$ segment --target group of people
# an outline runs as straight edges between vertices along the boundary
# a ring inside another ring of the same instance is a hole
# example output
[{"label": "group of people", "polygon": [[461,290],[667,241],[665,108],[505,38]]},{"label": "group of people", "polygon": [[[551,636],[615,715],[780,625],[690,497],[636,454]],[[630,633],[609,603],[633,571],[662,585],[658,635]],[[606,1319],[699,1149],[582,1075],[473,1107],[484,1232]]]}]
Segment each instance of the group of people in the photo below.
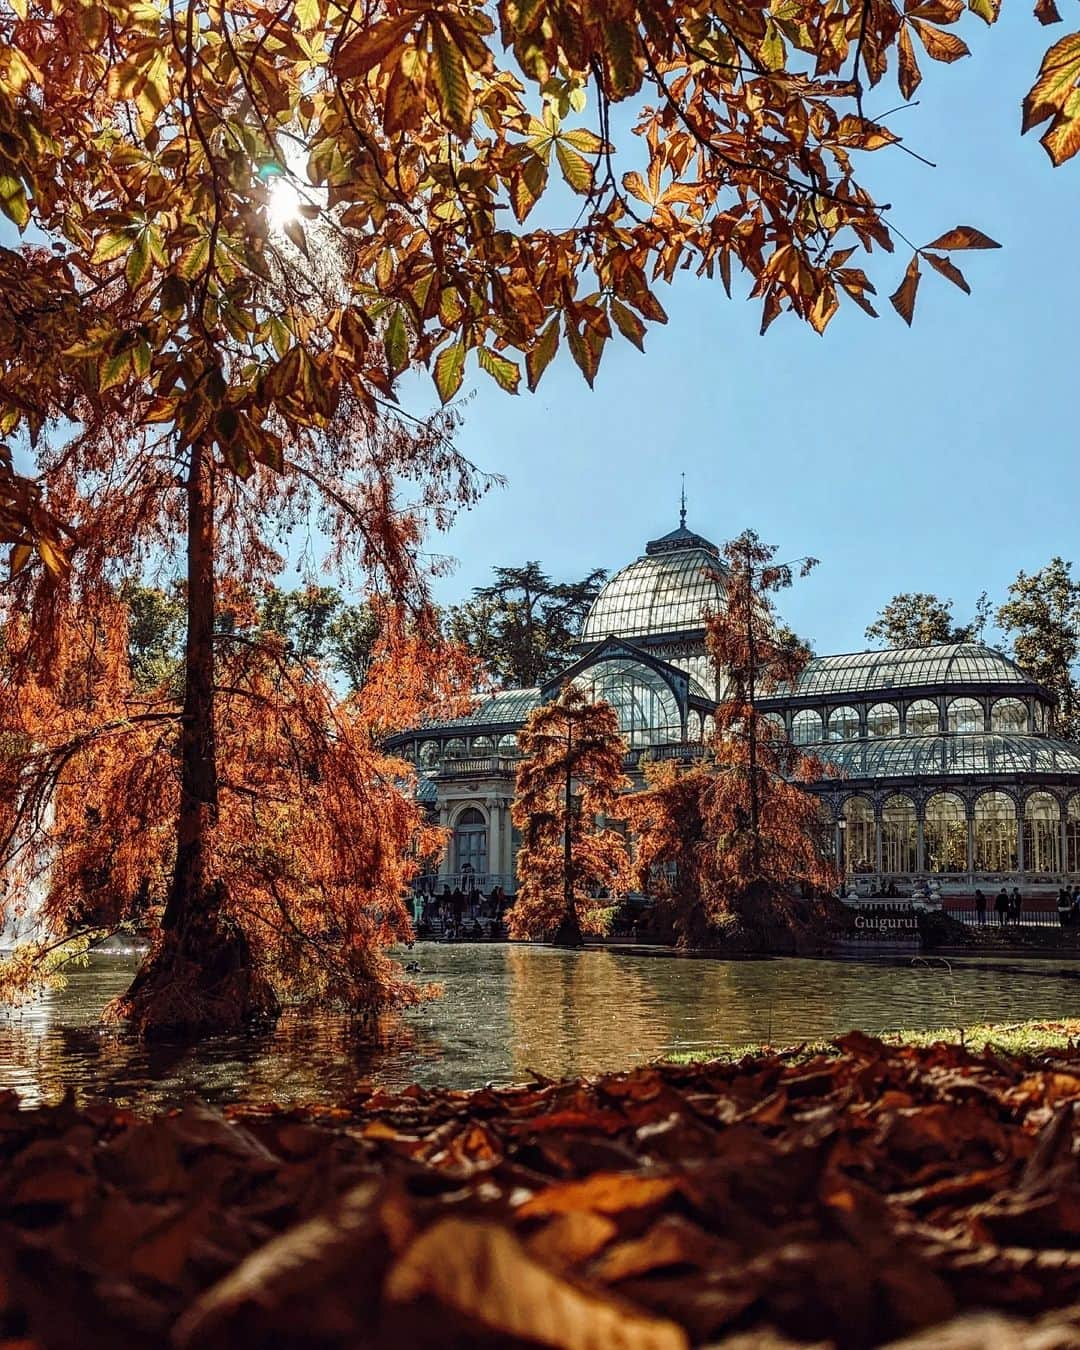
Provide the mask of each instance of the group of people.
[{"label": "group of people", "polygon": [[487,897],[475,886],[463,891],[459,885],[452,890],[445,884],[440,894],[427,896],[422,899],[418,929],[429,929],[435,919],[439,919],[444,937],[481,937],[483,931],[479,922],[482,918],[491,919],[489,934],[497,933],[502,922],[508,899],[502,887],[496,884]]},{"label": "group of people", "polygon": [[[998,925],[1012,924],[1017,925],[1022,921],[1023,898],[1015,885],[1010,893],[1003,884],[994,900],[993,909]],[[980,888],[975,890],[975,905],[978,924],[984,924],[987,920],[987,898]]]},{"label": "group of people", "polygon": [[[1023,900],[1018,889],[1015,885],[1010,893],[1003,884],[994,901],[993,908],[998,925],[1019,924],[1021,920]],[[980,888],[975,891],[975,904],[978,923],[982,924],[986,922],[987,908],[987,898]]]},{"label": "group of people", "polygon": [[1061,927],[1076,926],[1080,925],[1080,884],[1072,887],[1064,886],[1060,888],[1058,898],[1058,914]]}]

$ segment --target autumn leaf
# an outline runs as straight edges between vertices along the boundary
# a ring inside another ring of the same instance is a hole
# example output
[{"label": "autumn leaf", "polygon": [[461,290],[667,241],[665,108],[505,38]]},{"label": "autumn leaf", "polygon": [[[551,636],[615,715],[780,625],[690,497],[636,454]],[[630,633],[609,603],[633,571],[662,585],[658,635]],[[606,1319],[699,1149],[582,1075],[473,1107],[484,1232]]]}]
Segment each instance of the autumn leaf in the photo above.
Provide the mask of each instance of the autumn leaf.
[{"label": "autumn leaf", "polygon": [[516,363],[504,357],[485,346],[478,348],[478,362],[481,368],[493,377],[500,387],[508,392],[516,394],[520,380],[520,370]]},{"label": "autumn leaf", "polygon": [[911,18],[910,22],[919,36],[928,55],[934,60],[946,63],[951,63],[970,54],[969,48],[962,40],[954,34],[935,27],[916,18]]},{"label": "autumn leaf", "polygon": [[459,339],[442,350],[435,362],[434,377],[437,390],[443,403],[448,402],[457,392],[461,385],[464,371],[465,353],[464,343]]},{"label": "autumn leaf", "polygon": [[940,274],[944,276],[966,293],[970,294],[970,287],[962,273],[948,258],[929,252],[923,251],[922,255]]},{"label": "autumn leaf", "polygon": [[1040,140],[1056,167],[1080,151],[1080,33],[1067,36],[1052,46],[1044,57],[1036,83],[1023,101],[1022,134],[1048,120],[1052,123]]},{"label": "autumn leaf", "polygon": [[534,346],[526,353],[526,366],[529,390],[535,391],[540,379],[556,353],[559,343],[559,323],[557,315],[548,324],[538,337]]},{"label": "autumn leaf", "polygon": [[555,143],[557,159],[563,175],[568,184],[578,193],[587,194],[591,189],[593,177],[592,165],[580,154],[565,142],[565,138],[559,138]]},{"label": "autumn leaf", "polygon": [[393,1303],[411,1302],[427,1296],[462,1314],[480,1326],[513,1340],[528,1340],[563,1350],[608,1350],[616,1344],[623,1350],[688,1350],[688,1338],[677,1324],[642,1312],[611,1297],[600,1297],[564,1280],[532,1259],[512,1234],[491,1221],[446,1218],[433,1225],[405,1251],[386,1277],[386,1297]]},{"label": "autumn leaf", "polygon": [[30,210],[23,185],[14,175],[0,173],[0,209],[22,230],[30,220]]},{"label": "autumn leaf", "polygon": [[612,297],[609,306],[609,310],[620,332],[640,350],[644,351],[645,326],[639,317],[616,297]]},{"label": "autumn leaf", "polygon": [[911,259],[900,287],[890,297],[891,303],[904,320],[910,326],[913,318],[916,295],[920,278],[920,272],[917,253]]},{"label": "autumn leaf", "polygon": [[432,60],[430,68],[441,111],[446,122],[462,137],[468,136],[473,114],[473,96],[463,54],[454,39],[454,32],[439,20],[430,19],[427,27],[430,35]]},{"label": "autumn leaf", "polygon": [[956,226],[924,247],[931,249],[936,249],[945,251],[967,249],[995,249],[1002,246],[980,231],[970,226]]}]

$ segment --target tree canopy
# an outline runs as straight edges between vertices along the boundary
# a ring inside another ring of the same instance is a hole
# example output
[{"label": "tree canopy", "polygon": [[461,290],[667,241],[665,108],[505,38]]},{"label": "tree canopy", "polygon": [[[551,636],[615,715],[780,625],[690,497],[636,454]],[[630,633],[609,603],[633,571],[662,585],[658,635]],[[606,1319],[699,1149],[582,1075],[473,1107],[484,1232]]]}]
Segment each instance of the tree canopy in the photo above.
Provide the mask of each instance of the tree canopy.
[{"label": "tree canopy", "polygon": [[[666,318],[654,286],[685,267],[761,300],[763,329],[787,311],[823,331],[843,299],[874,312],[875,281],[857,255],[895,248],[894,210],[859,183],[860,157],[901,143],[901,135],[866,113],[867,94],[886,79],[909,101],[921,81],[920,61],[954,62],[969,53],[957,25],[998,18],[997,0],[905,5],[800,1],[785,10],[632,0],[381,2],[347,9],[323,0],[293,0],[273,10],[251,0],[108,0],[10,0],[0,19],[0,111],[5,125],[0,210],[53,247],[0,252],[6,316],[0,329],[0,432],[37,438],[52,418],[83,420],[121,410],[132,427],[174,426],[182,438],[202,437],[237,476],[287,469],[293,439],[327,426],[345,401],[369,410],[394,402],[396,380],[414,361],[430,367],[441,399],[456,395],[470,361],[509,391],[535,385],[562,344],[591,383],[615,332],[641,347],[647,325]],[[1054,43],[1024,104],[1023,130],[1044,125],[1043,144],[1055,164],[1080,149],[1080,35]],[[43,500],[6,460],[0,525],[24,564],[37,537],[45,566],[62,567],[67,501]],[[994,246],[978,228],[961,224],[915,250],[890,300],[909,323],[924,264],[966,290],[953,252]],[[1058,21],[1054,4],[1038,4],[1040,21]]]},{"label": "tree canopy", "polygon": [[554,582],[535,560],[519,566],[494,567],[495,579],[490,585],[474,588],[471,599],[449,610],[446,624],[449,637],[467,647],[501,683],[529,688],[554,677],[564,665],[579,637],[584,620],[607,575],[602,569],[595,569],[578,581]]},{"label": "tree canopy", "polygon": [[894,596],[865,631],[866,640],[890,647],[918,647],[957,642],[970,642],[980,639],[990,614],[990,605],[985,591],[977,600],[973,619],[967,624],[958,624],[953,614],[953,601],[927,593],[901,593]]},{"label": "tree canopy", "polygon": [[1072,564],[1055,555],[1047,565],[1031,575],[1021,571],[1009,589],[1009,599],[997,610],[996,623],[1012,641],[1013,653],[1017,661],[1029,674],[1056,695],[1055,729],[1059,735],[1072,739],[1080,738],[1080,691],[1076,676],[1077,663],[1080,658],[1080,582],[1072,576]]}]

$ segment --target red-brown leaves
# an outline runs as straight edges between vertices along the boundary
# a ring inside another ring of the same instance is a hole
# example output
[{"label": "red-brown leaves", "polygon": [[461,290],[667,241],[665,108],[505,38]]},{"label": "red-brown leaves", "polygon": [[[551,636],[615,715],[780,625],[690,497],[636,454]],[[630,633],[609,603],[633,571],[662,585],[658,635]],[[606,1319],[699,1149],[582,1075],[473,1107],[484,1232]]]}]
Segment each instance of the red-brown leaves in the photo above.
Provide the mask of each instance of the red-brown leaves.
[{"label": "red-brown leaves", "polygon": [[[601,818],[621,818],[620,792],[630,784],[623,772],[624,743],[614,709],[603,701],[592,702],[583,689],[567,681],[557,698],[533,711],[517,738],[522,759],[517,774],[512,816],[523,837],[518,859],[519,892],[508,922],[515,937],[536,937],[554,932],[563,920],[593,930],[601,927],[612,900],[598,897],[623,895],[630,881],[626,840],[617,830],[598,824]],[[568,830],[570,837],[570,870],[567,875],[566,848]]]},{"label": "red-brown leaves", "polygon": [[[809,1061],[766,1055],[740,1063],[642,1069],[589,1080],[467,1092],[361,1090],[347,1109],[238,1108],[233,1123],[202,1107],[142,1122],[104,1107],[17,1112],[10,1097],[0,1104],[0,1310],[43,1350],[77,1344],[134,1350],[170,1342],[185,1350],[339,1350],[534,1344],[558,1350],[674,1350],[708,1344],[876,1347],[922,1332],[902,1345],[982,1347],[1004,1333],[995,1317],[964,1341],[958,1315],[973,1308],[1028,1318],[1071,1306],[1080,1294],[1080,1175],[1076,1153],[1080,1071],[1075,1055],[1044,1063],[946,1047],[900,1050],[856,1033],[840,1040],[840,1054]],[[1057,1340],[1001,1339],[1001,1345],[1074,1344],[1076,1321],[1061,1311]],[[589,1148],[606,1149],[611,1162],[597,1172]],[[548,1124],[571,1115],[577,1123],[559,1135]],[[485,1138],[480,1156],[465,1141]]]}]

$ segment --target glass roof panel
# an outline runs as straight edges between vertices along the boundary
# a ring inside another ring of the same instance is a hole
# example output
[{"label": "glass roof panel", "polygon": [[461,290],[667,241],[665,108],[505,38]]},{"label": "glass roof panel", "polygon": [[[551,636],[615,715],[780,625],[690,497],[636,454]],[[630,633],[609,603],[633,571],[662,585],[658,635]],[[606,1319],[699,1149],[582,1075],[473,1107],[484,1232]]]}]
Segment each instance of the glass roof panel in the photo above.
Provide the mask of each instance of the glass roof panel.
[{"label": "glass roof panel", "polygon": [[540,692],[538,687],[523,689],[511,689],[502,691],[481,700],[473,711],[465,716],[445,721],[433,720],[423,724],[423,730],[432,730],[479,726],[494,724],[517,724],[523,722],[534,708],[539,704]]},{"label": "glass roof panel", "polygon": [[781,687],[773,697],[834,697],[851,693],[906,689],[921,686],[945,685],[1030,684],[1030,679],[1010,658],[979,644],[945,644],[931,647],[887,649],[816,658],[810,661],[794,685]]},{"label": "glass roof panel", "polygon": [[960,774],[983,775],[1013,775],[1026,773],[1080,775],[1080,746],[1042,737],[986,733],[964,735],[911,736],[813,745],[807,752],[846,778],[924,777]]}]

